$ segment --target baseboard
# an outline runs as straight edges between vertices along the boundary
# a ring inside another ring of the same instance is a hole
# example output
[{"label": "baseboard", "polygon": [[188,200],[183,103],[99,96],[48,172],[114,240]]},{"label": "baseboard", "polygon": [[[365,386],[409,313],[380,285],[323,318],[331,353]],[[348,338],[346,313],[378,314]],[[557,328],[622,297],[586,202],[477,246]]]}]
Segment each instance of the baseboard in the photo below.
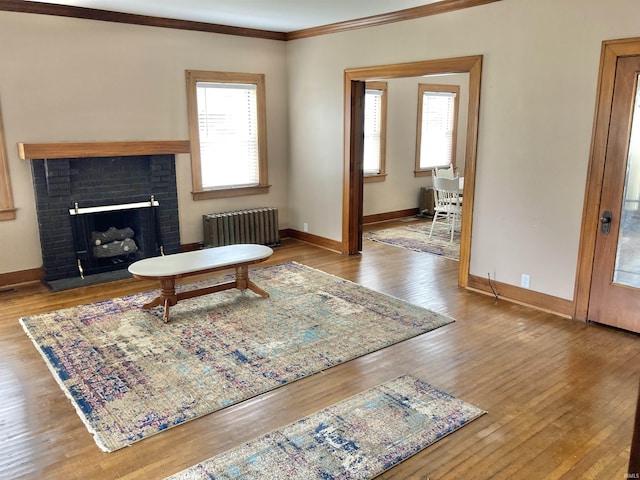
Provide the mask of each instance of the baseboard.
[{"label": "baseboard", "polygon": [[[280,239],[287,238],[291,238],[299,240],[336,251],[341,252],[342,245],[341,243],[305,232],[301,232],[296,230],[286,228],[288,229],[279,229],[279,235]],[[185,244],[181,244],[181,252],[185,252],[202,249],[204,244],[195,242],[193,243]]]},{"label": "baseboard", "polygon": [[[285,229],[280,231],[281,238],[291,238],[342,253],[343,246],[341,242],[314,235],[307,232],[303,232],[293,229]],[[419,213],[419,208],[408,209],[395,211],[365,216],[363,218],[363,224],[367,224],[415,216]]]},{"label": "baseboard", "polygon": [[281,238],[292,238],[298,240],[341,253],[342,251],[342,243],[337,241],[318,236],[307,232],[302,232],[292,229],[286,229],[281,231]]},{"label": "baseboard", "polygon": [[[0,274],[0,287],[17,284],[38,281],[43,281],[44,277],[44,270],[41,268],[37,268],[33,269]],[[181,253],[182,252],[197,250],[203,246],[199,243],[193,243],[189,244],[182,244],[180,248]]]},{"label": "baseboard", "polygon": [[528,306],[565,317],[573,318],[574,312],[574,302],[572,301],[530,290],[492,280],[490,286],[489,279],[474,275],[469,275],[468,289],[492,295],[494,295],[494,288],[499,298],[508,301]]},{"label": "baseboard", "polygon": [[[307,232],[302,232],[291,229],[280,229],[280,238],[292,238],[321,247],[342,253],[342,243],[337,241],[311,234]],[[44,272],[42,268],[20,271],[0,274],[0,287],[35,281],[42,281],[44,278]],[[183,252],[195,250],[202,248],[202,244],[195,242],[194,243],[182,244],[180,250]]]},{"label": "baseboard", "polygon": [[367,224],[374,223],[408,217],[417,215],[419,212],[419,208],[411,208],[413,209],[408,209],[396,211],[377,214],[369,215],[363,217],[363,224]]},{"label": "baseboard", "polygon": [[41,281],[44,277],[44,273],[42,268],[36,268],[34,269],[25,270],[21,271],[11,272],[0,274],[0,287],[19,284],[24,283],[37,281]]}]

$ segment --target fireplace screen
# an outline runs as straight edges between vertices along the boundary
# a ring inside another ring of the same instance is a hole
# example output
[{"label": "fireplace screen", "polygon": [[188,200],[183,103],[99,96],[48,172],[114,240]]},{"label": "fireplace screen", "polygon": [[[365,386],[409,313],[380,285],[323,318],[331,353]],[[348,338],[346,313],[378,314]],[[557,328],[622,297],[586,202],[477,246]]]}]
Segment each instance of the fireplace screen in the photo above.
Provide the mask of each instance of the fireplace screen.
[{"label": "fireplace screen", "polygon": [[152,197],[149,202],[144,202],[81,208],[77,204],[69,211],[72,221],[74,242],[78,269],[81,276],[106,272],[126,268],[132,263],[140,259],[157,255],[163,253],[161,244],[157,218],[159,203]]}]

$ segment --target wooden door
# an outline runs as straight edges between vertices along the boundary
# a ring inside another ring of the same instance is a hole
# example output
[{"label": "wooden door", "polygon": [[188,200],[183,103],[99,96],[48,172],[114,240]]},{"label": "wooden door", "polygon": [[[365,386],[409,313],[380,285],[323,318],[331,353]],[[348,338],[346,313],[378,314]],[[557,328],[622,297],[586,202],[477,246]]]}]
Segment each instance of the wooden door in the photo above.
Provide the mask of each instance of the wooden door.
[{"label": "wooden door", "polygon": [[588,314],[588,319],[594,321],[640,333],[640,98],[638,90],[638,82],[640,71],[640,56],[618,57],[617,61],[604,167],[604,173],[600,203],[600,219],[596,241]]}]

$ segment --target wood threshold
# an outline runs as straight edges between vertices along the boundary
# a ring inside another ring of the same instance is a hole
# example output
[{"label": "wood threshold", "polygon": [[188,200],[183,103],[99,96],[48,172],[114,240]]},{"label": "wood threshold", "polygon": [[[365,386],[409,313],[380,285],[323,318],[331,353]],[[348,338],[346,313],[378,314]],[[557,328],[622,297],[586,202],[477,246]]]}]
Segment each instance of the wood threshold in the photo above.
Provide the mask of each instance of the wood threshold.
[{"label": "wood threshold", "polygon": [[153,155],[190,153],[190,144],[188,140],[182,141],[144,141],[122,142],[91,142],[47,143],[18,143],[18,153],[20,159],[44,159],[77,158],[120,156]]}]

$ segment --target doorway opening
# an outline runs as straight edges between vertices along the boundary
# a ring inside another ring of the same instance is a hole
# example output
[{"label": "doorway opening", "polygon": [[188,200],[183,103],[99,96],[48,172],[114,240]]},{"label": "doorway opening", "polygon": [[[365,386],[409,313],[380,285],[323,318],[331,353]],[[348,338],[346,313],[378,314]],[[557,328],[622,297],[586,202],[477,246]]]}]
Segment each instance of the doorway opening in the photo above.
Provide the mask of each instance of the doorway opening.
[{"label": "doorway opening", "polygon": [[359,157],[362,151],[361,127],[356,123],[359,108],[364,108],[356,94],[363,89],[363,83],[369,80],[414,77],[453,73],[469,73],[469,95],[464,178],[464,198],[460,242],[460,255],[458,281],[460,287],[468,286],[470,259],[472,219],[474,198],[479,118],[480,92],[482,65],[482,56],[464,57],[349,69],[345,70],[344,83],[345,102],[344,107],[345,130],[343,192],[342,246],[344,254],[358,254],[362,240],[362,190],[363,174]]}]

